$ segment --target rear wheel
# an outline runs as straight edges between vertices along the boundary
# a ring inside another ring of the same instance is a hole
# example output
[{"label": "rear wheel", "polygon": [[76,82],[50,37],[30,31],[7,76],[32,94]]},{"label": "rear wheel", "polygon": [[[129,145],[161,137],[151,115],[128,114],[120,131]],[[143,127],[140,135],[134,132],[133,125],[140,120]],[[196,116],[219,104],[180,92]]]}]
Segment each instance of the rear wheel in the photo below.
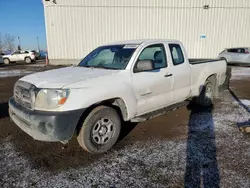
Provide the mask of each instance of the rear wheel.
[{"label": "rear wheel", "polygon": [[213,103],[213,99],[215,95],[215,84],[213,80],[214,79],[208,79],[205,83],[203,88],[198,99],[198,103],[203,106],[206,107],[208,107],[212,105]]},{"label": "rear wheel", "polygon": [[32,62],[31,58],[27,57],[26,56],[25,61],[28,65],[29,64]]},{"label": "rear wheel", "polygon": [[7,58],[3,60],[4,64],[6,64],[6,65],[10,63],[10,60]]},{"label": "rear wheel", "polygon": [[102,153],[108,151],[117,141],[119,137],[121,128],[121,120],[119,115],[115,109],[109,107],[103,106],[99,106],[92,110],[90,113],[82,123],[82,126],[78,135],[77,139],[80,146],[87,151],[91,153],[96,154]]}]

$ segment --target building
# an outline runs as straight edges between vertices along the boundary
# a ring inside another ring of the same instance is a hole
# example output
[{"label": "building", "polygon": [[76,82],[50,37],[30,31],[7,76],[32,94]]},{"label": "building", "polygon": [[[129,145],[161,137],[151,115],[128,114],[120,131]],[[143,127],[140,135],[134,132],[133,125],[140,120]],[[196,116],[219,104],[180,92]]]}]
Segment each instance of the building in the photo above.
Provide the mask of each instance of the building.
[{"label": "building", "polygon": [[226,48],[235,47],[250,46],[250,0],[150,0],[43,0],[46,26],[48,54],[51,64],[75,64],[94,48],[102,44],[108,43],[119,40],[151,38],[149,39],[161,38],[181,40],[186,47],[189,57],[194,58],[216,58],[220,52]]}]

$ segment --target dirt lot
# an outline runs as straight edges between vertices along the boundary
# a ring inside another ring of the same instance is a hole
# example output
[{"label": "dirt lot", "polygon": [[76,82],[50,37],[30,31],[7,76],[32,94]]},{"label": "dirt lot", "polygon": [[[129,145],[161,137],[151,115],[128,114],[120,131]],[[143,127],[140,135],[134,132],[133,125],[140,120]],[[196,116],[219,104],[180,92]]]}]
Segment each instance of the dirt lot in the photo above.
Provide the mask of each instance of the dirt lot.
[{"label": "dirt lot", "polygon": [[239,126],[250,125],[250,68],[243,68],[233,67],[233,73],[230,91],[223,92],[214,104],[214,109],[203,109],[196,106],[187,106],[150,121],[136,125],[130,124],[125,125],[119,143],[110,151],[104,155],[96,156],[91,155],[81,149],[74,138],[70,142],[68,148],[63,148],[61,143],[47,143],[35,141],[19,129],[8,117],[8,99],[12,96],[13,84],[23,75],[58,67],[46,67],[42,64],[37,65],[16,65],[4,67],[0,65],[0,187],[185,187],[197,187],[201,185],[205,187],[250,187],[250,135],[242,134],[239,130]]}]

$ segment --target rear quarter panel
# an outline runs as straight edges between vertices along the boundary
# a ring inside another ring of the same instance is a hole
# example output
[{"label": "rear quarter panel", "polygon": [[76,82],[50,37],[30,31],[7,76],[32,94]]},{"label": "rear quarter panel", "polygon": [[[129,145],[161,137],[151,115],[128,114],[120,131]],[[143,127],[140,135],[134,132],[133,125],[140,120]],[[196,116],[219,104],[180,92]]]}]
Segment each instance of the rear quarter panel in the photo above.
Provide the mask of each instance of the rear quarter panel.
[{"label": "rear quarter panel", "polygon": [[191,85],[192,96],[198,96],[207,79],[208,78],[213,75],[217,76],[216,77],[217,85],[218,86],[222,85],[225,81],[226,77],[226,74],[227,64],[225,60],[220,60],[222,61],[216,61],[198,64],[191,64],[191,79],[192,87]]}]

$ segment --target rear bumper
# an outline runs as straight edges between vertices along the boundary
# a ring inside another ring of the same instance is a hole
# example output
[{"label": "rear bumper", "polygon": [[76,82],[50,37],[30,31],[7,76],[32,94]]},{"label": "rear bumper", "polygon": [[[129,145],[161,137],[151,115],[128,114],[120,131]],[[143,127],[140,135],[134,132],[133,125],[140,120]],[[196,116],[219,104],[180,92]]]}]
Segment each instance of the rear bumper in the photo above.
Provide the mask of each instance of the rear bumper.
[{"label": "rear bumper", "polygon": [[70,140],[74,134],[76,127],[81,116],[84,111],[84,109],[72,111],[62,112],[51,112],[33,111],[27,109],[15,102],[15,101],[12,97],[9,101],[9,113],[12,120],[25,132],[36,140],[53,142],[66,141]]}]

